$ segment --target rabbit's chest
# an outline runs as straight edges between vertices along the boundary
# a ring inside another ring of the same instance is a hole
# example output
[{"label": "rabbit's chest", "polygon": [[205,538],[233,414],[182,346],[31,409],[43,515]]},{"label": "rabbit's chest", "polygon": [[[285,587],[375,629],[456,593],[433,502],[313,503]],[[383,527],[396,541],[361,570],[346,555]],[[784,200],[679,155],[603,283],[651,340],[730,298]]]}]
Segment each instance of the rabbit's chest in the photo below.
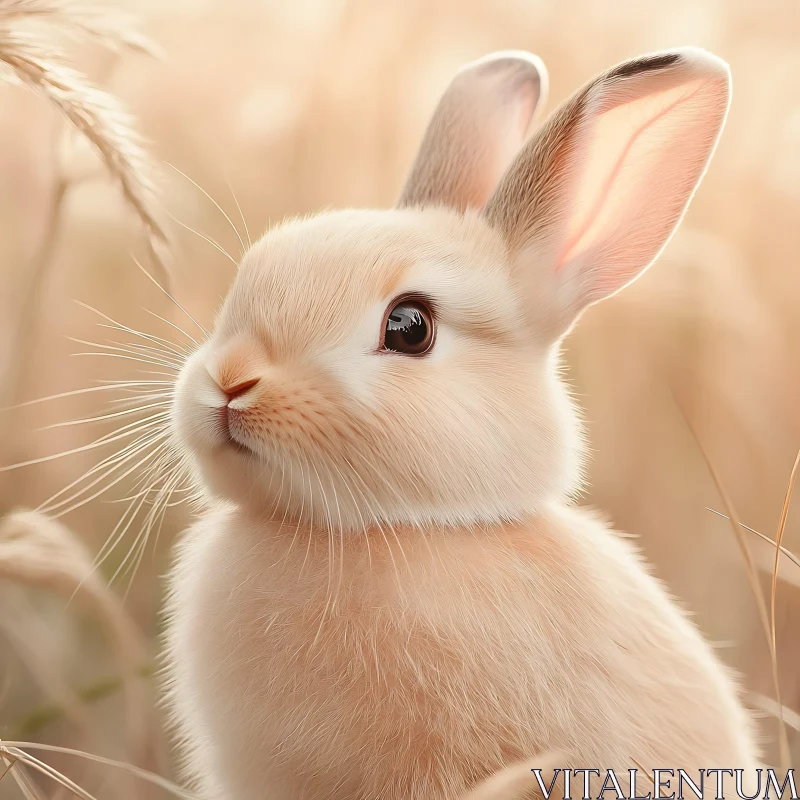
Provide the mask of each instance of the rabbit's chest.
[{"label": "rabbit's chest", "polygon": [[[536,751],[542,734],[539,715],[530,713],[531,679],[501,657],[505,643],[520,651],[491,620],[497,609],[474,598],[470,608],[459,608],[456,585],[448,592],[432,591],[444,578],[412,551],[406,569],[372,552],[369,572],[344,566],[318,571],[264,546],[256,556],[252,548],[232,557],[230,540],[214,537],[187,544],[175,576],[172,643],[176,694],[215,743],[220,763],[216,770],[238,784],[260,764],[255,781],[288,781],[302,798],[337,797],[330,787],[343,786],[343,798],[408,797],[411,786],[431,785],[430,798],[452,796],[493,768]],[[245,788],[237,796],[250,797]]]}]

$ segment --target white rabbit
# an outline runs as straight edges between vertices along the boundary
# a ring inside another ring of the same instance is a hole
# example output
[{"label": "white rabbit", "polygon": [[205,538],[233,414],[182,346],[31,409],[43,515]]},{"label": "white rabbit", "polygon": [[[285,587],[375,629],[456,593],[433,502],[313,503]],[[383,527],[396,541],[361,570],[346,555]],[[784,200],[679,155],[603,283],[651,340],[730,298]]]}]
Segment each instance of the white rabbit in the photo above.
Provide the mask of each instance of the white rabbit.
[{"label": "white rabbit", "polygon": [[175,433],[194,465],[211,507],[180,543],[168,607],[168,697],[192,773],[213,800],[453,800],[508,763],[553,750],[568,752],[571,764],[597,769],[754,767],[758,757],[750,721],[730,676],[627,541],[571,502],[581,482],[582,436],[575,410],[558,373],[559,344],[584,308],[626,286],[654,260],[676,227],[708,163],[728,112],[729,72],[723,61],[701,50],[687,48],[640,57],[604,72],[557,109],[526,143],[545,77],[539,60],[522,53],[501,53],[469,65],[458,74],[440,101],[396,210],[348,210],[285,223],[267,234],[246,254],[211,338],[187,362],[178,380],[173,415]]}]

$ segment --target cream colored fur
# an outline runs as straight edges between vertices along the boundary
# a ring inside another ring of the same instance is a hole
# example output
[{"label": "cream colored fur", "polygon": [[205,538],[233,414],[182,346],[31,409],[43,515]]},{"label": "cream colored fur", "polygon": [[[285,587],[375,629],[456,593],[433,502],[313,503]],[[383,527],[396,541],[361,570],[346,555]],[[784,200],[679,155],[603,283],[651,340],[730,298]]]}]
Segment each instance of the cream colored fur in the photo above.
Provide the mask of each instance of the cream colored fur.
[{"label": "cream colored fur", "polygon": [[[462,71],[444,98],[396,211],[343,211],[286,224],[270,232],[246,255],[210,340],[186,363],[177,387],[173,426],[207,493],[210,508],[179,544],[168,606],[168,701],[184,744],[188,769],[212,800],[454,800],[507,765],[558,749],[570,766],[602,769],[752,767],[758,762],[750,719],[738,700],[735,685],[702,637],[647,570],[630,542],[569,500],[580,486],[581,438],[577,416],[557,372],[559,340],[585,306],[617,290],[650,264],[675,228],[710,157],[728,107],[728,69],[711,55],[688,49],[621,64],[578,92],[525,145],[522,134],[534,112],[538,61],[506,54]],[[379,351],[381,320],[394,299],[408,291],[431,298],[438,333],[432,353],[420,358]],[[474,797],[516,798],[520,784],[504,773]],[[471,151],[451,123],[466,114],[477,146]],[[225,390],[258,380],[229,403]],[[490,105],[486,115],[466,113],[472,101]]]}]

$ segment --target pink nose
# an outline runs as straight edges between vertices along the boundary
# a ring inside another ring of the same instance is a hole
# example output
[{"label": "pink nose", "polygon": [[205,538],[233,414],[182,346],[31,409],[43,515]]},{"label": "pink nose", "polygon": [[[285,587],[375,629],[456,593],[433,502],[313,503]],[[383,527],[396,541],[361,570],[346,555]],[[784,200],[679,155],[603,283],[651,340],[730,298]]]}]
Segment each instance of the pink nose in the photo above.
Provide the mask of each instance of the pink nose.
[{"label": "pink nose", "polygon": [[244,381],[229,387],[220,387],[227,396],[229,402],[244,394],[259,383],[259,378]]}]

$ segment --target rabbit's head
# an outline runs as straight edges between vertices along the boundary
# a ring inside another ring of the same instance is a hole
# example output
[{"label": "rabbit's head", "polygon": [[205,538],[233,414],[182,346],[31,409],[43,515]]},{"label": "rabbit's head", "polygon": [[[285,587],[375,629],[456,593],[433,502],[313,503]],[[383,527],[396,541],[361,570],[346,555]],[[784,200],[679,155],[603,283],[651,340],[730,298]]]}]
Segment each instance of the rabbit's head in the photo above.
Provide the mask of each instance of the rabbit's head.
[{"label": "rabbit's head", "polygon": [[522,53],[502,53],[473,63],[458,73],[438,105],[396,209],[385,211],[341,211],[288,222],[270,231],[246,254],[210,339],[189,359],[179,379],[174,410],[174,426],[210,494],[282,519],[346,530],[372,525],[484,524],[517,519],[576,490],[581,472],[581,435],[576,415],[558,374],[558,344],[585,307],[625,287],[655,259],[677,225],[707,165],[725,119],[729,98],[728,66],[707,52],[688,48],[645,56],[614,67],[578,91],[525,141],[546,80],[539,60]]}]

